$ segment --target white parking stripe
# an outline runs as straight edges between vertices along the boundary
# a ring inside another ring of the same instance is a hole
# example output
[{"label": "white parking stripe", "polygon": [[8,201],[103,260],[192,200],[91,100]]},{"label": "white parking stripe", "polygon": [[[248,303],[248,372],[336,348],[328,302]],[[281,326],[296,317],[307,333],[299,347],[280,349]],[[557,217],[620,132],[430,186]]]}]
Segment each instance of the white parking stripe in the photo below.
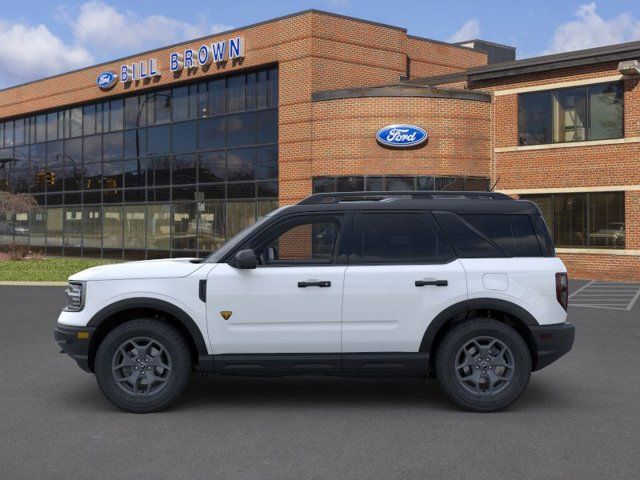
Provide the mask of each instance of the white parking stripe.
[{"label": "white parking stripe", "polygon": [[618,310],[631,310],[640,298],[640,284],[634,284],[615,282],[610,282],[592,281],[587,283],[568,296],[571,300],[570,305],[578,307],[595,308]]}]

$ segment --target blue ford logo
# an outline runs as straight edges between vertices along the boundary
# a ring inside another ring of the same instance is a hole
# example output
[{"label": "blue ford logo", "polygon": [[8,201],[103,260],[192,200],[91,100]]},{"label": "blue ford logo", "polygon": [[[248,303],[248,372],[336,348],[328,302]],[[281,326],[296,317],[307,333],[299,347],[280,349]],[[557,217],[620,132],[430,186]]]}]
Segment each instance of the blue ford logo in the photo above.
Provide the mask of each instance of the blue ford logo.
[{"label": "blue ford logo", "polygon": [[391,125],[381,128],[376,135],[377,140],[382,144],[390,147],[399,148],[405,148],[417,146],[423,143],[427,140],[427,132],[423,129],[413,125],[397,124],[395,125]]},{"label": "blue ford logo", "polygon": [[117,75],[110,71],[106,71],[99,74],[96,80],[96,83],[99,88],[103,90],[107,90],[114,86],[118,79]]}]

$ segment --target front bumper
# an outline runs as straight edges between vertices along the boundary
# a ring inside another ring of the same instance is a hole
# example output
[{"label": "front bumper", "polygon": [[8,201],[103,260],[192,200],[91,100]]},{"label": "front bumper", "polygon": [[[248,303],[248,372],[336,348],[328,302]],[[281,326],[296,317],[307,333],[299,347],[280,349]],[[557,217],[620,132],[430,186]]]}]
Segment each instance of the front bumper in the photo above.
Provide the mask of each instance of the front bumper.
[{"label": "front bumper", "polygon": [[66,353],[77,363],[79,367],[88,372],[91,372],[88,359],[89,349],[91,339],[96,329],[92,327],[69,326],[58,323],[54,331],[54,338],[64,353]]},{"label": "front bumper", "polygon": [[535,326],[530,327],[533,334],[536,345],[537,353],[537,358],[534,370],[539,370],[549,365],[570,351],[573,345],[575,336],[575,326],[570,323]]}]

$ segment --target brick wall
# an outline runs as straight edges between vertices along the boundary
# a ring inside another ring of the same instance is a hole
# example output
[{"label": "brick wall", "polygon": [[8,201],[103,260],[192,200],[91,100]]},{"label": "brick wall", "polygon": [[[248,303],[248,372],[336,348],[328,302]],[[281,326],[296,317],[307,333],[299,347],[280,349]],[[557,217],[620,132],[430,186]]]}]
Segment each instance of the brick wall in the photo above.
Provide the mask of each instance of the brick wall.
[{"label": "brick wall", "polygon": [[487,64],[487,54],[469,48],[451,45],[418,37],[408,36],[407,41],[407,55],[410,61],[410,78],[417,78],[461,72],[471,67],[485,65]]}]

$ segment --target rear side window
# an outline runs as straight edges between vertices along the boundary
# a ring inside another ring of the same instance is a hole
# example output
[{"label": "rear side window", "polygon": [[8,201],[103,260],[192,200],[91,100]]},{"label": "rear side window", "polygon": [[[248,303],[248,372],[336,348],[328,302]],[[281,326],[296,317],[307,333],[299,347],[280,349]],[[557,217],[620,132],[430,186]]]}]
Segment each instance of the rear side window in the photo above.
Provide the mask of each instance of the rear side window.
[{"label": "rear side window", "polygon": [[458,257],[464,258],[504,257],[506,254],[477,229],[472,226],[456,214],[449,212],[434,212],[434,216],[442,229],[445,235],[453,247]]},{"label": "rear side window", "polygon": [[454,258],[454,254],[451,248],[429,215],[425,213],[366,213],[358,216],[356,226],[356,244],[354,249],[355,257],[350,263],[375,264],[424,263],[444,263]]},{"label": "rear side window", "polygon": [[462,215],[463,219],[489,239],[499,247],[508,255],[514,257],[537,257],[541,256],[541,252],[536,235],[528,215],[502,215],[480,214],[478,215]]},{"label": "rear side window", "polygon": [[542,249],[544,256],[555,256],[555,250],[553,242],[550,235],[546,224],[542,215],[532,215],[530,218],[537,234],[539,243]]}]

